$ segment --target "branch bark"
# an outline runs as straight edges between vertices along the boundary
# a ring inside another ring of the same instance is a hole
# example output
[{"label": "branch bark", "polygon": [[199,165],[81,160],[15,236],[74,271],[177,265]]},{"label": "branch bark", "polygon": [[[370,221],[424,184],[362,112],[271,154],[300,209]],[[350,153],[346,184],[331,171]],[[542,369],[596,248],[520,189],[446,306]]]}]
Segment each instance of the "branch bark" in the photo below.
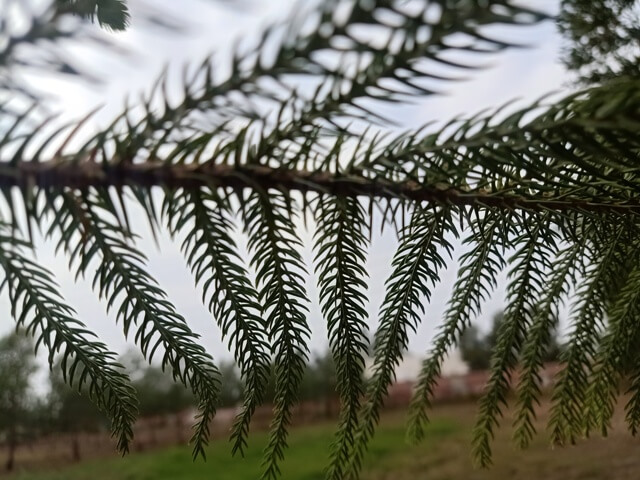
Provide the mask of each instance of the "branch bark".
[{"label": "branch bark", "polygon": [[205,186],[230,188],[240,190],[246,188],[267,190],[272,188],[289,191],[328,193],[350,196],[363,196],[390,199],[401,199],[462,206],[467,205],[506,209],[569,211],[581,211],[594,213],[640,214],[640,199],[626,202],[590,201],[573,197],[558,198],[515,195],[507,192],[468,191],[438,184],[422,184],[412,180],[395,182],[382,178],[371,178],[363,175],[345,174],[289,169],[276,169],[261,165],[232,165],[215,163],[211,161],[197,164],[171,164],[155,161],[134,164],[129,162],[99,163],[91,161],[51,161],[39,163],[24,161],[0,163],[0,188],[17,187],[27,190],[35,187],[44,188],[71,188],[139,186],[146,187],[158,186],[174,189],[183,188],[187,189]]}]

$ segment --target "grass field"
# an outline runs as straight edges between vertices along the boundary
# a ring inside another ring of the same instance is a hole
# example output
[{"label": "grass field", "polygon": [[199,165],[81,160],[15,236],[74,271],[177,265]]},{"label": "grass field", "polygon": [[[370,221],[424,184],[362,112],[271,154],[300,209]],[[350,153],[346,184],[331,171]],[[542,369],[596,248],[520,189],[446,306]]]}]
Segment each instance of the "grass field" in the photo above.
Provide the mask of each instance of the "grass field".
[{"label": "grass field", "polygon": [[[470,435],[475,407],[470,404],[438,407],[433,413],[426,441],[416,446],[406,444],[404,418],[401,414],[389,414],[385,416],[366,457],[364,480],[404,480],[415,479],[444,480],[532,479],[553,480],[586,479],[640,479],[640,441],[633,438],[621,428],[616,429],[608,439],[593,438],[571,447],[550,449],[543,432],[527,451],[518,451],[510,441],[511,430],[507,427],[498,432],[494,446],[495,465],[489,470],[475,470],[469,455]],[[250,440],[251,447],[244,459],[231,458],[228,443],[222,440],[214,442],[209,450],[207,462],[191,461],[189,449],[176,447],[160,451],[131,455],[123,459],[115,458],[91,461],[53,471],[25,472],[10,476],[10,480],[198,480],[203,479],[238,480],[259,478],[261,453],[266,441],[266,434],[253,434]],[[290,446],[282,470],[282,479],[322,479],[335,424],[327,424],[294,429],[290,438]]]}]

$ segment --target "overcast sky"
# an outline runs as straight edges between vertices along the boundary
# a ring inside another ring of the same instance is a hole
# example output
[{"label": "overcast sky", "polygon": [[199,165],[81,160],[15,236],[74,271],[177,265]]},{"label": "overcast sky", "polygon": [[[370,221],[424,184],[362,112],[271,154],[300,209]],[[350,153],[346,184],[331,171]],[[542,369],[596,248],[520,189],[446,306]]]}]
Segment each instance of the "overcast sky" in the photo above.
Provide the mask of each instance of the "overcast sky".
[{"label": "overcast sky", "polygon": [[[165,65],[177,72],[187,62],[199,63],[212,52],[229,53],[237,39],[256,34],[273,22],[287,15],[295,3],[289,0],[228,2],[197,0],[155,0],[152,5],[155,11],[164,12],[165,18],[186,26],[180,34],[149,26],[140,20],[146,8],[139,0],[130,0],[134,19],[128,32],[108,35],[128,51],[126,55],[102,52],[84,46],[73,49],[76,59],[103,82],[99,85],[49,78],[39,79],[38,88],[58,96],[53,108],[63,110],[65,119],[77,118],[98,105],[104,106],[94,119],[95,124],[105,123],[121,110],[127,95],[133,98],[147,89]],[[494,29],[490,33],[522,43],[530,44],[531,48],[510,51],[484,59],[485,70],[471,73],[466,81],[446,85],[446,95],[415,100],[414,104],[385,109],[385,113],[407,128],[414,128],[432,120],[442,121],[461,114],[472,114],[486,107],[494,107],[516,97],[529,102],[549,92],[568,88],[568,76],[559,61],[562,42],[552,21],[532,28]],[[140,231],[145,236],[139,246],[149,257],[151,270],[194,330],[202,335],[204,345],[215,357],[228,359],[230,355],[220,337],[220,331],[205,308],[177,245],[165,236],[161,236],[159,249],[151,240],[143,224]],[[38,241],[38,259],[57,274],[63,296],[77,311],[79,317],[113,349],[122,353],[128,345],[119,327],[106,315],[104,305],[99,302],[86,281],[75,282],[67,270],[67,259],[55,256],[51,242]],[[368,262],[370,278],[369,309],[372,327],[376,322],[376,314],[384,295],[383,284],[388,272],[396,241],[388,230],[384,235],[374,235]],[[455,275],[454,263],[443,276],[443,282],[434,292],[422,325],[410,345],[411,350],[420,355],[425,353],[444,310]],[[313,302],[310,314],[310,322],[314,331],[311,349],[317,352],[326,348],[326,330],[317,306],[317,294],[313,279],[309,280],[309,294]],[[500,290],[486,306],[479,324],[485,328],[492,315],[502,307],[504,291]],[[8,332],[13,326],[6,297],[0,298],[5,320],[0,323],[0,333]],[[553,13],[558,2],[540,0],[532,3],[537,7]],[[305,258],[311,260],[310,232],[301,231],[306,247]]]}]

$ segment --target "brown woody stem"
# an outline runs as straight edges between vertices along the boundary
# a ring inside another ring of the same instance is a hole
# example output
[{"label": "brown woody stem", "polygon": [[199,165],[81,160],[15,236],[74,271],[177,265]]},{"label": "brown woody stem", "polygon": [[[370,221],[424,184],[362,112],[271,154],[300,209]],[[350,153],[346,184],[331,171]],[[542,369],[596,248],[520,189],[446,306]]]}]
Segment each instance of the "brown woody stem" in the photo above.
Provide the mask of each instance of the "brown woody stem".
[{"label": "brown woody stem", "polygon": [[328,193],[350,196],[361,196],[454,204],[459,206],[472,205],[509,209],[567,211],[574,210],[596,213],[640,214],[640,202],[594,202],[568,197],[562,199],[515,195],[503,192],[465,191],[452,187],[424,184],[410,180],[395,182],[385,179],[376,179],[358,175],[287,169],[276,169],[261,165],[248,165],[238,166],[208,162],[197,164],[169,164],[151,161],[135,164],[126,162],[110,163],[98,163],[90,161],[52,161],[40,163],[22,161],[12,164],[0,164],[0,187],[41,188],[72,188],[138,186],[148,187],[159,186],[170,188],[224,187],[236,189],[251,188],[269,189],[273,188],[290,191]]}]

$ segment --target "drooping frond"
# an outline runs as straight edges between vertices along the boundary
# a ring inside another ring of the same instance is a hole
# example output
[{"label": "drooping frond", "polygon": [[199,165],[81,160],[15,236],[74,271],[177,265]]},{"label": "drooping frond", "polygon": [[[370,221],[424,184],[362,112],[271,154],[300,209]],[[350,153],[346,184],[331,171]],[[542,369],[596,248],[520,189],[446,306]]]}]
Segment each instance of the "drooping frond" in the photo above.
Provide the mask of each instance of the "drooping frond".
[{"label": "drooping frond", "polygon": [[132,427],[137,415],[137,404],[135,392],[121,366],[115,362],[115,355],[102,343],[93,339],[93,335],[75,316],[74,310],[64,303],[58,292],[58,287],[49,271],[27,256],[33,252],[31,244],[17,238],[9,225],[0,222],[0,262],[4,275],[0,288],[8,290],[12,314],[18,325],[26,328],[27,332],[36,338],[36,348],[42,345],[48,350],[49,365],[53,366],[55,354],[61,353],[60,363],[65,381],[74,388],[85,393],[110,418],[112,434],[117,438],[117,448],[122,453],[128,452],[133,433]]},{"label": "drooping frond", "polygon": [[585,428],[587,435],[593,428],[601,431],[603,435],[607,435],[619,391],[619,384],[624,375],[628,373],[629,361],[637,347],[640,333],[640,326],[637,320],[640,312],[640,272],[637,265],[637,258],[631,257],[632,266],[631,271],[623,285],[622,289],[608,312],[608,323],[597,352],[586,396]]},{"label": "drooping frond", "polygon": [[637,352],[631,359],[629,368],[630,386],[627,393],[631,395],[625,406],[626,416],[626,421],[633,436],[637,436],[640,426],[640,371]]},{"label": "drooping frond", "polygon": [[509,236],[509,220],[501,214],[487,211],[484,217],[478,219],[470,225],[471,232],[463,243],[472,244],[473,248],[461,257],[457,280],[441,328],[433,342],[434,346],[423,363],[410,407],[409,438],[414,441],[422,440],[424,433],[424,426],[427,421],[426,410],[430,405],[431,397],[439,377],[442,363],[449,349],[455,345],[459,336],[481,310],[482,304],[497,286],[497,276],[505,267],[504,253],[507,247],[503,239]]},{"label": "drooping frond", "polygon": [[269,359],[264,322],[259,314],[258,294],[250,282],[232,235],[231,209],[227,198],[208,190],[199,189],[192,192],[178,192],[166,198],[164,211],[172,233],[187,232],[181,247],[198,284],[202,286],[204,300],[235,353],[235,359],[240,368],[244,381],[245,398],[242,412],[237,416],[232,435],[233,451],[244,452],[251,418],[256,408],[261,402],[270,371]]},{"label": "drooping frond", "polygon": [[47,205],[53,212],[49,233],[59,238],[58,249],[64,248],[70,256],[70,262],[77,264],[77,275],[84,275],[90,267],[96,268],[91,283],[100,296],[107,301],[107,310],[117,309],[116,320],[121,321],[125,336],[135,327],[134,339],[149,362],[160,347],[162,355],[162,367],[170,369],[174,377],[192,390],[198,402],[199,416],[194,429],[194,455],[204,455],[209,436],[209,424],[215,413],[219,387],[219,373],[210,356],[197,341],[197,337],[167,299],[164,292],[145,268],[145,256],[130,244],[133,238],[119,220],[117,211],[108,192],[92,190],[83,195],[77,195],[68,191],[50,192],[47,197]]},{"label": "drooping frond", "polygon": [[559,372],[552,398],[553,405],[549,422],[552,441],[559,444],[569,442],[574,443],[577,437],[584,432],[587,389],[593,360],[596,356],[599,333],[602,329],[611,294],[611,287],[617,283],[619,272],[623,269],[629,245],[625,240],[626,230],[622,224],[602,222],[592,231],[593,239],[587,244],[591,261],[581,273],[582,277],[575,293],[576,297],[573,307],[572,329],[570,339],[561,359],[565,367]]},{"label": "drooping frond", "polygon": [[308,357],[307,343],[310,332],[306,317],[308,300],[304,288],[305,280],[303,276],[305,269],[298,249],[300,245],[292,219],[295,207],[291,198],[280,192],[253,192],[242,206],[243,221],[248,238],[248,246],[252,255],[250,264],[255,268],[260,303],[267,326],[268,336],[272,348],[275,376],[274,416],[268,443],[265,454],[263,478],[270,479],[279,476],[279,463],[284,457],[284,450],[287,444],[287,430],[291,420],[291,410],[297,398],[297,392]]},{"label": "drooping frond", "polygon": [[349,461],[354,442],[354,433],[357,429],[360,406],[364,388],[362,379],[364,371],[364,357],[367,347],[366,277],[366,249],[368,245],[365,212],[358,200],[353,198],[323,196],[318,199],[316,214],[317,230],[315,240],[316,266],[322,311],[328,326],[328,333],[337,375],[337,387],[341,402],[341,411],[339,427],[332,449],[332,459],[327,478],[342,479]]},{"label": "drooping frond", "polygon": [[514,437],[521,448],[527,447],[536,431],[533,422],[535,415],[535,407],[542,393],[542,381],[539,372],[543,367],[544,357],[552,335],[559,321],[559,311],[560,304],[567,296],[569,286],[575,282],[579,264],[585,249],[584,239],[577,238],[572,245],[567,246],[558,253],[556,259],[550,269],[551,275],[546,284],[546,291],[533,308],[532,322],[528,332],[526,332],[521,354],[519,380],[517,388],[517,414],[514,422],[515,428]]},{"label": "drooping frond", "polygon": [[392,273],[386,283],[386,294],[380,310],[380,324],[375,336],[374,355],[374,370],[366,391],[366,402],[363,406],[359,428],[354,447],[351,453],[349,474],[356,475],[361,467],[362,456],[369,441],[373,435],[388,388],[395,378],[395,370],[408,346],[409,334],[416,329],[421,320],[421,315],[425,313],[424,302],[430,299],[432,288],[440,281],[439,273],[446,265],[445,255],[450,254],[452,246],[445,237],[446,232],[456,232],[452,220],[452,211],[446,208],[428,208],[418,205],[414,211],[410,223],[406,226],[397,251],[392,262]]},{"label": "drooping frond", "polygon": [[516,253],[508,260],[511,267],[507,289],[507,306],[502,324],[498,328],[497,341],[492,357],[488,383],[479,404],[479,414],[474,428],[473,445],[474,455],[480,465],[485,466],[491,462],[490,441],[498,424],[498,417],[502,415],[501,407],[506,404],[511,378],[518,363],[520,353],[527,331],[531,326],[537,301],[545,289],[545,279],[551,268],[551,260],[556,253],[557,234],[550,227],[550,215],[546,213],[537,215],[523,214],[516,231],[517,236],[513,241]]}]

